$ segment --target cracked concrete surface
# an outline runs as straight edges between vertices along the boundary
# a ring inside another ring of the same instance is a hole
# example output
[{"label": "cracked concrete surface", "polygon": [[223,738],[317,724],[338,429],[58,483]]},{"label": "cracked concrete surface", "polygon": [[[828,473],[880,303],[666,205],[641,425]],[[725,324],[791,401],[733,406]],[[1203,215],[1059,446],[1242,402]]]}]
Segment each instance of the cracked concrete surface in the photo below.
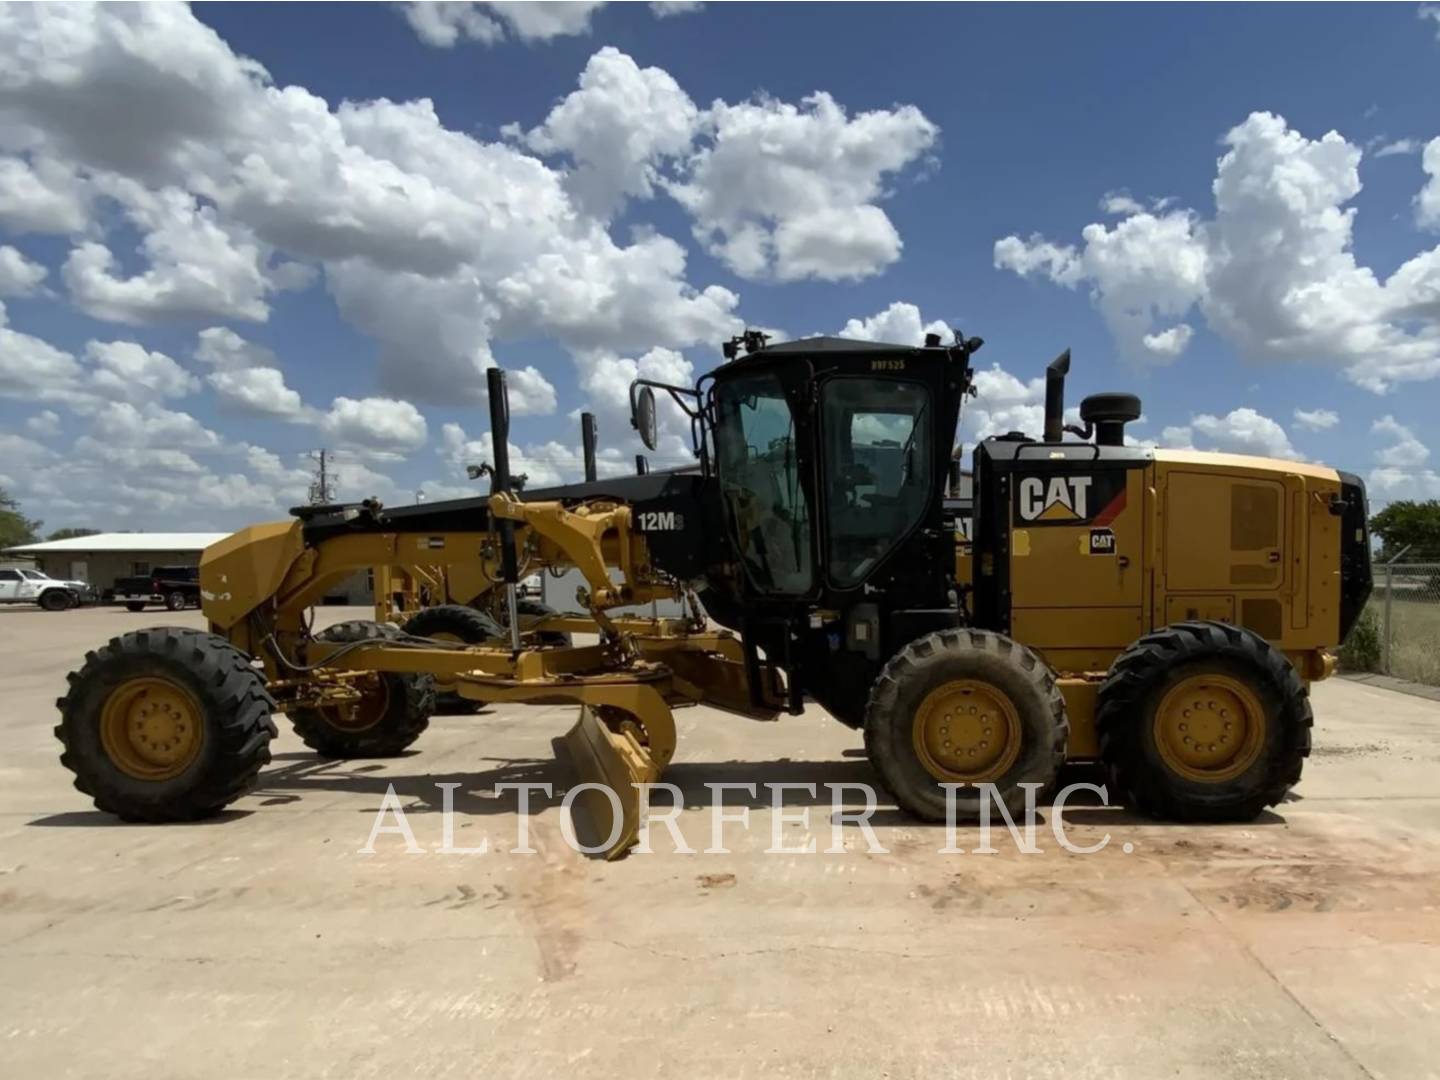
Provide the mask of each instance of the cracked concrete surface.
[{"label": "cracked concrete surface", "polygon": [[[7,1076],[162,1077],[645,1076],[1396,1078],[1440,1077],[1440,704],[1338,679],[1315,688],[1317,750],[1293,799],[1252,825],[1199,828],[1141,821],[1116,808],[1074,804],[1063,817],[1076,845],[1112,838],[1096,855],[1067,854],[1042,826],[1038,854],[1024,855],[1000,832],[995,855],[940,854],[945,835],[880,805],[874,828],[888,854],[869,853],[852,827],[842,854],[772,855],[769,802],[750,798],[749,827],[725,826],[729,854],[677,854],[661,828],[652,853],[607,864],[582,859],[560,841],[558,807],[547,802],[532,821],[533,855],[512,854],[515,800],[494,795],[495,782],[565,780],[549,760],[550,740],[570,725],[571,708],[498,708],[478,716],[439,717],[411,755],[388,762],[320,763],[284,730],[258,790],[217,821],[184,826],[128,827],[92,810],[57,763],[53,701],[85,650],[128,628],[199,617],[101,610],[53,613],[0,611],[0,726],[0,1072]],[[680,753],[668,776],[687,802],[678,824],[690,847],[710,846],[707,782],[870,782],[857,735],[816,713],[766,726],[695,708],[679,713]],[[784,843],[830,845],[830,807],[822,786],[815,797],[792,790],[786,810],[811,820],[782,827]],[[401,837],[379,836],[374,856],[361,854],[387,785],[393,784],[424,854],[407,854]],[[490,840],[489,855],[440,855],[440,783],[456,783],[456,847]]]}]

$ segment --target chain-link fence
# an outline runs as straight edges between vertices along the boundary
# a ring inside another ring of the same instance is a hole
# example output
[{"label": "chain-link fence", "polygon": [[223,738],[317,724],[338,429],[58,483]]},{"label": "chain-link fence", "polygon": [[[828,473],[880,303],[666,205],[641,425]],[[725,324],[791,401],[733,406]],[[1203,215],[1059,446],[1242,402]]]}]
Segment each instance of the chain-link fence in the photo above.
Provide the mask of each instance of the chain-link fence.
[{"label": "chain-link fence", "polygon": [[1378,672],[1433,685],[1440,685],[1440,563],[1376,564],[1373,568],[1374,589],[1368,607],[1342,649],[1342,664],[1346,669]]}]

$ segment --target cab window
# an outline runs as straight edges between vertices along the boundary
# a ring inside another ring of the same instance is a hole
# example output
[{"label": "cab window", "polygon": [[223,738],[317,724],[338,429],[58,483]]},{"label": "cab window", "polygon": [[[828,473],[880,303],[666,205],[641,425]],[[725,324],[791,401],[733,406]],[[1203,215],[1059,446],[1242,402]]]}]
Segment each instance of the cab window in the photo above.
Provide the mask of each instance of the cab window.
[{"label": "cab window", "polygon": [[876,565],[920,524],[932,496],[931,419],[928,390],[921,384],[891,379],[843,378],[828,381],[822,392],[822,423],[825,457],[828,570],[833,585],[842,589],[862,583]]}]

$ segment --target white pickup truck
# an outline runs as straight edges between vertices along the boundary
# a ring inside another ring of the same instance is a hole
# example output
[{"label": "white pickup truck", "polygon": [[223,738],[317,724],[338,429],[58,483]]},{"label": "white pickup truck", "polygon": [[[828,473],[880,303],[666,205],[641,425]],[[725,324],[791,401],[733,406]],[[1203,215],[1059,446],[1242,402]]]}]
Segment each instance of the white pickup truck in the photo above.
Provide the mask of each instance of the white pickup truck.
[{"label": "white pickup truck", "polygon": [[0,604],[11,604],[15,603],[36,604],[46,611],[64,611],[94,597],[91,587],[87,582],[52,579],[40,571],[28,569],[0,568]]}]

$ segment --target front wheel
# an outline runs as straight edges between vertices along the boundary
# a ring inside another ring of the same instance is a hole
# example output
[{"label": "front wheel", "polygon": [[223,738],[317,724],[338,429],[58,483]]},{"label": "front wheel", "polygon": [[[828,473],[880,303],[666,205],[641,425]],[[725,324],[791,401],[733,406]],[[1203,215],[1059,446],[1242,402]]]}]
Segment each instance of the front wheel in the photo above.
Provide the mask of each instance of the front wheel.
[{"label": "front wheel", "polygon": [[41,594],[38,600],[39,606],[44,610],[54,612],[66,610],[78,603],[77,599],[70,593],[62,589],[51,589]]},{"label": "front wheel", "polygon": [[97,808],[131,821],[163,822],[192,820],[213,815],[255,786],[260,769],[270,761],[269,743],[277,731],[270,716],[274,705],[262,677],[245,654],[219,636],[188,628],[167,627],[128,632],[87,656],[84,667],[69,676],[69,692],[57,702],[62,721],[54,731],[62,745],[61,763],[75,775],[75,787],[92,798]]},{"label": "front wheel", "polygon": [[1306,687],[1285,655],[1254,632],[1219,622],[1184,622],[1144,636],[1119,656],[1099,691],[1096,721],[1110,783],[1130,805],[1154,817],[1184,821],[1249,821],[1280,801],[1299,778],[1309,749],[1313,717]]},{"label": "front wheel", "polygon": [[131,612],[140,612],[145,608],[146,604],[141,601],[129,601],[125,603],[126,609]]},{"label": "front wheel", "polygon": [[166,594],[164,600],[165,607],[171,612],[183,610],[187,605],[187,598],[185,593],[177,589]]},{"label": "front wheel", "polygon": [[872,688],[864,719],[867,755],[900,806],[923,820],[945,821],[947,785],[955,785],[956,819],[974,820],[991,794],[982,785],[991,785],[1010,813],[1024,808],[1028,785],[1051,786],[1063,761],[1068,739],[1068,718],[1052,671],[1033,651],[1003,635],[969,628],[934,632],[909,644],[888,662]]}]

